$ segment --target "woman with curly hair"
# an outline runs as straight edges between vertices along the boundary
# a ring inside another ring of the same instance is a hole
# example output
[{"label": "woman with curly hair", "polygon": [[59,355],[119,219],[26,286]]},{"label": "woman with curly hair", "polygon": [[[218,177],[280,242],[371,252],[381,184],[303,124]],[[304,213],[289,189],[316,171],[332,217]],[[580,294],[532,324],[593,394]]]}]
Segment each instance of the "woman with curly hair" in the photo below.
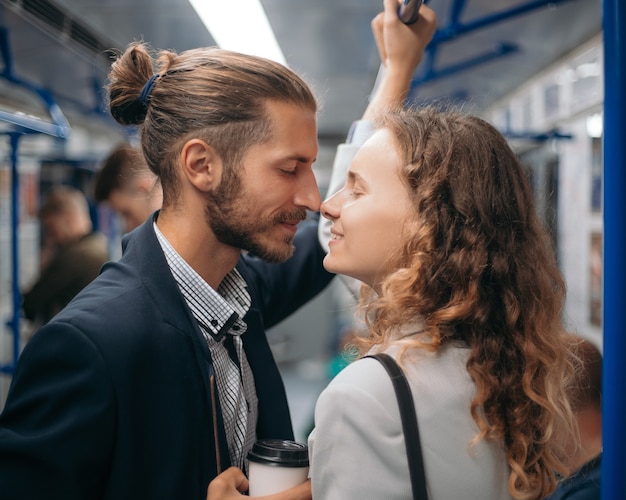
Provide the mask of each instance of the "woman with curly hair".
[{"label": "woman with curly hair", "polygon": [[[411,45],[394,43],[403,29],[392,14],[394,0],[385,2],[386,16],[373,22],[374,33],[387,74],[363,117],[373,122],[376,129],[352,159],[342,188],[322,204],[321,212],[330,222],[329,252],[324,261],[325,269],[362,281],[360,307],[368,334],[358,339],[361,354],[384,352],[393,356],[403,369],[412,391],[420,433],[427,488],[430,500],[542,499],[555,489],[558,473],[566,473],[565,445],[577,439],[576,425],[567,397],[576,359],[564,338],[561,317],[566,289],[547,233],[538,219],[528,178],[503,136],[483,119],[460,112],[429,107],[400,110],[413,70],[402,50]],[[378,361],[364,356],[341,371],[319,397],[315,412],[315,429],[309,438],[313,499],[409,499],[411,485],[399,410],[390,378]]]},{"label": "woman with curly hair", "polygon": [[[566,393],[573,367],[569,347],[563,340],[561,318],[565,289],[548,236],[538,219],[527,177],[502,135],[484,120],[458,112],[425,108],[386,112],[376,120],[377,130],[358,152],[349,169],[345,186],[322,204],[322,214],[332,221],[330,251],[323,263],[327,270],[356,278],[364,283],[360,304],[369,333],[359,341],[361,353],[385,352],[394,356],[404,370],[412,389],[421,435],[427,485],[431,500],[476,499],[541,499],[555,489],[557,471],[565,472],[563,451],[575,428]],[[311,437],[313,498],[407,498],[410,484],[399,412],[389,376],[375,359],[360,359],[342,371],[319,397],[315,413],[316,429]]]}]

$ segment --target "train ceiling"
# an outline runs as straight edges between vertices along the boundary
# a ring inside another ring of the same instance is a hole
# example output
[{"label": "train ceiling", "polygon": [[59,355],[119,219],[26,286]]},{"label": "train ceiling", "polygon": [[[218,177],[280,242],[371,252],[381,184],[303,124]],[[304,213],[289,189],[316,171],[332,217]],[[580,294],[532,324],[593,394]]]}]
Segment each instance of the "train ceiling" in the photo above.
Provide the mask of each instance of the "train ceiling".
[{"label": "train ceiling", "polygon": [[[58,105],[62,117],[44,119],[52,122],[58,135],[64,135],[63,116],[70,122],[100,120],[114,126],[103,108],[102,91],[110,61],[109,49],[124,49],[132,41],[142,39],[156,48],[181,50],[215,44],[214,39],[201,22],[188,0],[0,0],[0,121],[11,121],[13,116],[50,114],[50,103]],[[422,102],[444,99],[467,101],[478,110],[497,100],[552,63],[601,31],[601,0],[430,0],[429,4],[438,14],[439,28],[422,66],[415,77],[412,99]],[[264,8],[289,65],[311,83],[322,104],[319,116],[319,131],[321,139],[338,140],[345,135],[351,121],[362,113],[379,69],[379,64],[369,22],[382,8],[382,0],[261,0]]]}]

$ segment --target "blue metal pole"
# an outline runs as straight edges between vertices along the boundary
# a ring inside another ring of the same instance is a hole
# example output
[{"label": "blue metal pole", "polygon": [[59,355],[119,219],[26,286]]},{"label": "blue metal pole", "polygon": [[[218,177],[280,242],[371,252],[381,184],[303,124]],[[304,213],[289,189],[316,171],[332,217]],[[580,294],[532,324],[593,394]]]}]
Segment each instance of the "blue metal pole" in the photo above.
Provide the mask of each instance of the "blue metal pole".
[{"label": "blue metal pole", "polygon": [[623,365],[626,353],[626,294],[624,288],[626,281],[626,208],[624,200],[626,193],[626,103],[625,99],[626,85],[625,67],[626,41],[626,4],[621,0],[603,0],[604,65],[605,78],[604,111],[604,252],[603,318],[604,340],[603,391],[603,429],[602,500],[625,500],[626,495],[626,370]]},{"label": "blue metal pole", "polygon": [[11,323],[13,338],[13,356],[11,368],[14,369],[19,355],[20,327],[21,309],[21,295],[19,283],[19,178],[17,154],[19,144],[20,134],[13,132],[10,136],[11,145],[12,195],[11,203],[12,249],[12,280],[13,302],[13,313]]}]

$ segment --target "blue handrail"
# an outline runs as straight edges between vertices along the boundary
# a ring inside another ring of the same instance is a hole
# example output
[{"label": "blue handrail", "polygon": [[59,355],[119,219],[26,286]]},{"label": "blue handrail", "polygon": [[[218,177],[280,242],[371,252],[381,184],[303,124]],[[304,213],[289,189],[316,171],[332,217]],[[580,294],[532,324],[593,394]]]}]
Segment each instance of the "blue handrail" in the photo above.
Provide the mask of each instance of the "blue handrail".
[{"label": "blue handrail", "polygon": [[16,131],[26,133],[43,133],[57,137],[63,138],[67,138],[71,128],[66,118],[50,93],[45,89],[33,83],[18,77],[14,72],[12,54],[11,54],[8,31],[5,27],[0,27],[0,54],[4,63],[4,68],[0,73],[0,77],[11,83],[34,93],[37,97],[43,101],[52,120],[52,124],[36,118],[19,113],[11,113],[0,111],[0,120],[7,122],[16,126]]},{"label": "blue handrail", "polygon": [[0,372],[9,374],[13,372],[19,355],[20,344],[19,340],[21,309],[21,299],[19,287],[14,285],[19,282],[19,241],[17,232],[19,215],[19,191],[18,186],[19,182],[17,168],[17,152],[21,133],[10,133],[11,151],[11,224],[12,230],[11,247],[12,281],[13,285],[12,290],[12,295],[13,303],[11,319],[7,323],[10,327],[13,333],[12,340],[12,362],[4,365],[0,365]]},{"label": "blue handrail", "polygon": [[[555,6],[573,0],[532,0],[513,7],[485,16],[480,16],[464,23],[460,20],[469,0],[453,0],[447,20],[438,28],[426,50],[426,56],[411,84],[410,100],[417,96],[417,88],[436,79],[446,77],[511,54],[521,49],[515,44],[504,41],[499,42],[496,46],[487,48],[484,52],[444,68],[435,68],[439,46],[443,44],[493,25],[542,8],[551,8]],[[464,100],[464,95],[458,97]]]},{"label": "blue handrail", "polygon": [[6,364],[0,365],[0,373],[12,374],[15,368],[19,354],[20,344],[21,294],[19,283],[19,237],[18,233],[19,215],[19,193],[18,150],[20,138],[26,134],[41,133],[64,139],[68,137],[71,130],[69,123],[49,92],[42,88],[32,83],[17,77],[14,73],[7,29],[0,26],[0,55],[4,63],[4,69],[0,73],[0,77],[15,85],[30,91],[42,100],[52,120],[52,123],[20,113],[11,113],[0,110],[0,121],[8,123],[10,127],[4,134],[9,136],[11,147],[11,214],[12,288],[12,316],[7,323],[12,333],[12,361]]},{"label": "blue handrail", "polygon": [[626,280],[626,259],[624,255],[626,226],[626,210],[624,199],[626,188],[626,104],[625,96],[626,82],[626,66],[624,56],[626,52],[626,4],[621,0],[604,0],[603,8],[605,92],[604,97],[604,227],[603,326],[604,330],[603,385],[603,418],[602,500],[626,500],[626,370],[623,366],[626,353],[626,323],[624,315],[626,308],[626,295],[624,291]]}]

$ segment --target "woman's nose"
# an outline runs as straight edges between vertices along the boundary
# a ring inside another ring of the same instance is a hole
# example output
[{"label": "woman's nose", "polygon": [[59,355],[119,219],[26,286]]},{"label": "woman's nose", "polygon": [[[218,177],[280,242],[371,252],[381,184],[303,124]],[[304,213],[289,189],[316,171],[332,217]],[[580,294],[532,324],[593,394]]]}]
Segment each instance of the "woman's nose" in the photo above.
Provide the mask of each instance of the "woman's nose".
[{"label": "woman's nose", "polygon": [[339,211],[339,205],[338,201],[340,194],[343,190],[341,190],[336,193],[322,202],[320,209],[321,215],[330,220],[334,220],[338,217]]}]

